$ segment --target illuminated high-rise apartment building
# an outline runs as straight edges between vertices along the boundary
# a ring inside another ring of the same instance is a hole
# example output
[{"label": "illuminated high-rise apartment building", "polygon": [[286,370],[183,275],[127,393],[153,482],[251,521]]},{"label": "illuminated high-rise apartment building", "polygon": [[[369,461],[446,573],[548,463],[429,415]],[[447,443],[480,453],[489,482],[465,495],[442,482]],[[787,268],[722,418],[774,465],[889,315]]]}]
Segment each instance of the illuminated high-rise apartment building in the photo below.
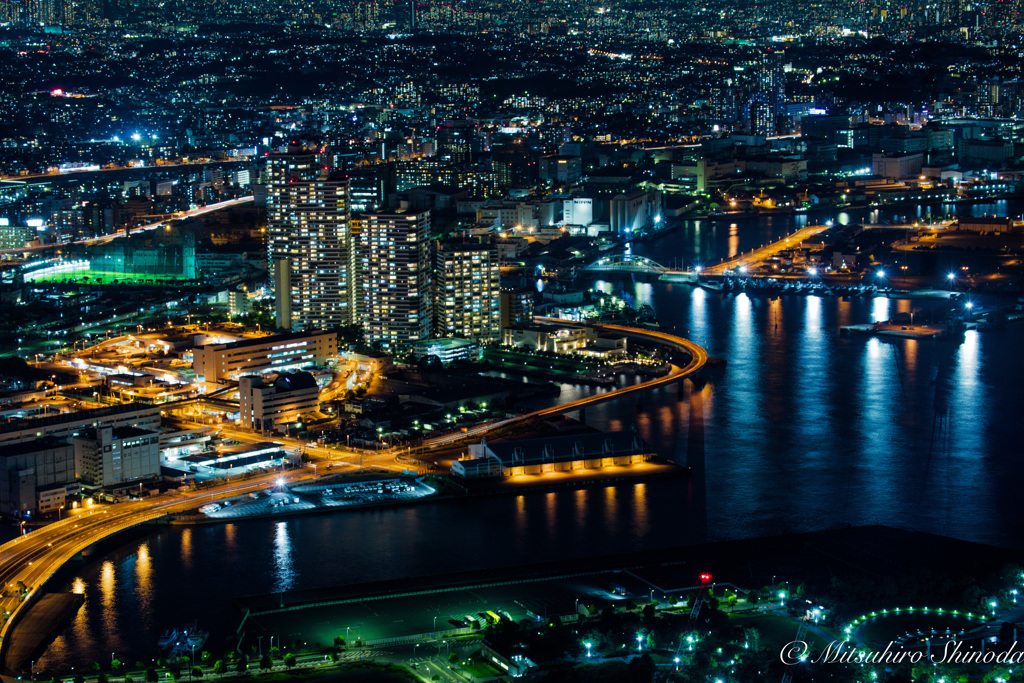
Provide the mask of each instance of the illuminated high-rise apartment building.
[{"label": "illuminated high-rise apartment building", "polygon": [[278,326],[286,329],[323,328],[354,324],[359,321],[358,286],[359,265],[350,224],[350,184],[346,175],[321,169],[314,154],[302,148],[292,146],[287,153],[268,155],[267,160],[267,210],[268,220],[267,239],[268,261],[274,276],[277,299]]},{"label": "illuminated high-rise apartment building", "polygon": [[450,242],[437,245],[435,252],[433,284],[434,290],[434,336],[439,337],[457,337],[486,342],[499,340],[501,331],[501,298],[499,257],[496,246],[486,243],[462,243]]},{"label": "illuminated high-rise apartment building", "polygon": [[366,215],[360,235],[363,264],[362,294],[364,327],[366,340],[383,348],[392,349],[430,337],[431,317],[430,274],[430,245],[429,241],[430,211],[415,213],[371,213]]}]

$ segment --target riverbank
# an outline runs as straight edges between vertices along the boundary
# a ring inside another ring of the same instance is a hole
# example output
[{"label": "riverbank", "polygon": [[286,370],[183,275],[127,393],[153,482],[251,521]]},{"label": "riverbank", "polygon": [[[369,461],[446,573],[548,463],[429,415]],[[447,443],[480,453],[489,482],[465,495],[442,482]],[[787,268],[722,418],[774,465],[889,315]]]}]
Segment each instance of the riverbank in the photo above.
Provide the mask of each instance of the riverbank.
[{"label": "riverbank", "polygon": [[2,670],[7,671],[17,671],[25,669],[27,664],[37,657],[74,616],[85,601],[82,595],[71,593],[47,593],[38,599],[27,611],[11,634],[9,643],[6,649]]},{"label": "riverbank", "polygon": [[[572,561],[526,563],[519,566],[437,575],[397,581],[381,581],[243,597],[234,600],[248,631],[254,618],[269,632],[299,633],[309,642],[331,642],[330,621],[340,625],[342,637],[361,635],[365,641],[419,635],[461,627],[450,624],[482,610],[505,611],[530,618],[547,610],[547,616],[573,615],[581,603],[611,603],[629,596],[664,601],[700,587],[700,573],[711,573],[716,583],[750,588],[787,583],[826,589],[833,576],[869,574],[875,578],[915,576],[932,572],[939,565],[955,579],[979,579],[1011,562],[1020,561],[1019,552],[885,526],[867,526],[670,548]],[[475,607],[466,606],[453,594],[473,592]],[[481,589],[494,590],[491,602],[480,598]],[[331,611],[352,609],[352,616]],[[558,581],[557,591],[549,588]]]}]

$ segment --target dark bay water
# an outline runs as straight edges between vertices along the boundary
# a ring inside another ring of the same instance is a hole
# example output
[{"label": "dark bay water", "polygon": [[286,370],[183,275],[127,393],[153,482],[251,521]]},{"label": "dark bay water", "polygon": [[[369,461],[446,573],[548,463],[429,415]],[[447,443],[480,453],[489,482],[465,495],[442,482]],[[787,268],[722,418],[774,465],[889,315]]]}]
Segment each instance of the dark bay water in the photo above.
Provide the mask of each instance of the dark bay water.
[{"label": "dark bay water", "polygon": [[[840,326],[886,319],[894,312],[934,304],[876,298],[763,297],[706,291],[685,285],[622,279],[584,282],[653,306],[663,326],[687,335],[729,363],[723,372],[710,373],[707,387],[682,392],[670,387],[588,408],[587,423],[606,430],[634,428],[664,456],[695,466],[695,481],[663,481],[537,494],[197,528],[166,529],[135,540],[75,571],[65,588],[85,593],[87,604],[36,665],[37,669],[64,670],[115,656],[133,662],[155,656],[155,641],[165,629],[195,621],[213,633],[207,647],[217,655],[240,619],[231,602],[233,596],[597,555],[853,524],[880,523],[1021,548],[1024,535],[1024,503],[1017,484],[1024,473],[1024,449],[1020,448],[1019,397],[1024,381],[1024,324],[1012,323],[1002,332],[968,332],[957,342],[840,337]],[[707,261],[756,245],[798,227],[792,219],[775,218],[737,226],[688,223],[657,241],[634,245],[634,251],[668,262],[674,258]],[[977,214],[1018,212],[1020,205],[960,207]],[[592,391],[589,387],[565,385],[564,400]]]}]

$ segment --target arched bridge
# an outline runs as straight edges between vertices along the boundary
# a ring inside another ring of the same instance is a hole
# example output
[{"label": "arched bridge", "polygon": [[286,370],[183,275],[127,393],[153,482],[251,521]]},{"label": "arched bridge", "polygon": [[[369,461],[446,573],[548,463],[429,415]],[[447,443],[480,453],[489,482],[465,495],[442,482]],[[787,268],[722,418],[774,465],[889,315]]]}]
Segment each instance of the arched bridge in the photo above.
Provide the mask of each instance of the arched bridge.
[{"label": "arched bridge", "polygon": [[589,272],[624,272],[664,274],[670,271],[670,269],[644,256],[628,255],[606,256],[586,266],[581,270]]}]

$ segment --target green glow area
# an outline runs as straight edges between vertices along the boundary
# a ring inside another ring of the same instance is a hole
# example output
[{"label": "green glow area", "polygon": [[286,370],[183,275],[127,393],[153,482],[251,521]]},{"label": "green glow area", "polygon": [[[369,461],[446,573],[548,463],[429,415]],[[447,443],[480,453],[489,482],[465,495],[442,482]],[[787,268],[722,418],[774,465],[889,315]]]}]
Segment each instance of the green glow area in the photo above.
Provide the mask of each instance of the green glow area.
[{"label": "green glow area", "polygon": [[144,273],[126,273],[90,270],[86,270],[64,273],[59,273],[49,276],[40,278],[35,282],[109,285],[116,284],[159,284],[171,282],[179,282],[183,283],[191,281],[177,275]]}]

